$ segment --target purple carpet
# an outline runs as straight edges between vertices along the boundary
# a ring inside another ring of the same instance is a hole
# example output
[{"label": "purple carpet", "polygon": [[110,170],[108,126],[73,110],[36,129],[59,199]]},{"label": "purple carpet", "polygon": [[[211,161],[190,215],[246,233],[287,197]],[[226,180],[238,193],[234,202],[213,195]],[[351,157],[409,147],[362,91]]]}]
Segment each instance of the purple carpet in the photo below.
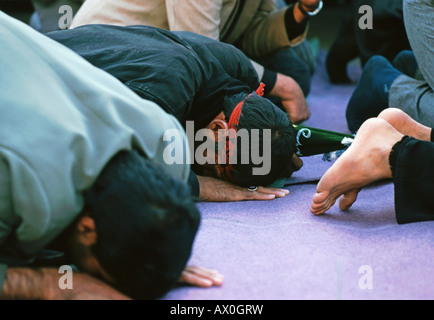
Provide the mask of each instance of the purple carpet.
[{"label": "purple carpet", "polygon": [[[164,299],[171,300],[262,300],[323,299],[328,300],[379,299],[387,300],[418,299],[434,299],[434,222],[422,222],[399,226],[395,221],[393,186],[390,182],[379,183],[362,190],[352,209],[342,213],[336,205],[325,215],[318,217],[312,215],[309,210],[318,180],[331,164],[323,161],[321,156],[304,158],[304,167],[287,181],[288,197],[267,202],[199,203],[203,218],[195,244],[190,264],[219,270],[225,277],[224,286],[207,289],[188,287],[178,287],[169,292]],[[312,113],[311,119],[305,125],[348,133],[345,120],[345,107],[355,85],[335,86],[330,84],[324,69],[324,57],[322,56],[314,80],[311,95],[308,100]],[[357,64],[350,68],[352,78],[357,79],[361,71]]]}]

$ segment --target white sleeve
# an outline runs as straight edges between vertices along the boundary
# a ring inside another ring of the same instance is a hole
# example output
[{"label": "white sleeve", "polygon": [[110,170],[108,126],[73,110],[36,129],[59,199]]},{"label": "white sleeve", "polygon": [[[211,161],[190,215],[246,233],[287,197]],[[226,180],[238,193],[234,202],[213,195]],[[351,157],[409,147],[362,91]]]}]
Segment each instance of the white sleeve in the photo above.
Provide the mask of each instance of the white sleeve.
[{"label": "white sleeve", "polygon": [[219,40],[220,36],[221,13],[223,2],[223,0],[166,0],[166,7],[170,31],[188,31],[197,33],[201,35],[209,37],[215,40]]}]

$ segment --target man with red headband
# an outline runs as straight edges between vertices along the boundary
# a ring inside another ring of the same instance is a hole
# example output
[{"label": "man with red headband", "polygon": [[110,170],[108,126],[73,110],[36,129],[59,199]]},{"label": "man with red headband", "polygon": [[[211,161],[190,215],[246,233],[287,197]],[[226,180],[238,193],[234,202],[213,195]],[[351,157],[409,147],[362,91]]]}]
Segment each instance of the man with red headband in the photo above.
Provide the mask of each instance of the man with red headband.
[{"label": "man with red headband", "polygon": [[[65,45],[83,57],[91,63],[116,77],[141,97],[155,102],[167,112],[176,117],[185,128],[193,122],[195,131],[206,128],[215,133],[214,138],[217,142],[221,132],[229,129],[234,108],[238,111],[236,130],[246,129],[250,134],[254,128],[260,131],[260,147],[271,145],[271,165],[268,173],[260,175],[251,174],[257,165],[252,161],[239,163],[193,164],[193,168],[197,175],[191,175],[190,180],[191,191],[202,200],[213,201],[268,200],[288,195],[287,189],[265,188],[280,178],[288,177],[301,166],[299,160],[295,165],[293,159],[295,151],[295,132],[287,114],[267,99],[253,92],[258,88],[259,82],[255,69],[248,58],[235,47],[190,32],[172,32],[148,26],[132,26],[126,27],[103,25],[88,25],[77,28],[48,33],[47,36]],[[242,148],[238,148],[236,158],[240,158]],[[264,130],[268,130],[269,136],[265,137]],[[243,100],[243,107],[236,108]],[[248,190],[248,186],[256,187]]]}]

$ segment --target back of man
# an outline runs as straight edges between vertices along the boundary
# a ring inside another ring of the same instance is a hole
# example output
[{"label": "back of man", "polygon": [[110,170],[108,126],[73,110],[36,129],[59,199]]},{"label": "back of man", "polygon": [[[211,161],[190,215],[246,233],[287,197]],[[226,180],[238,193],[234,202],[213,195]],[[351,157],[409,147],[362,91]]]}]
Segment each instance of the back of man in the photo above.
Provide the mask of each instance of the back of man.
[{"label": "back of man", "polygon": [[73,29],[49,33],[46,35],[70,48],[94,65],[108,72],[120,80],[141,97],[155,102],[167,112],[173,115],[183,124],[190,120],[195,122],[195,129],[205,128],[222,110],[223,101],[225,96],[242,92],[249,93],[256,89],[259,83],[256,73],[249,59],[236,48],[190,32],[172,32],[148,26],[132,26],[124,27],[105,25],[88,25]]},{"label": "back of man", "polygon": [[154,103],[141,99],[112,76],[92,66],[83,59],[66,48],[0,12],[0,59],[1,115],[0,136],[2,142],[0,148],[0,247],[8,240],[7,255],[0,249],[0,263],[8,263],[17,258],[29,257],[35,254],[64,230],[83,208],[82,192],[90,187],[109,160],[120,151],[136,149],[149,159],[160,164],[167,173],[185,181],[189,174],[189,166],[185,164],[175,165],[166,164],[163,156],[165,147],[169,144],[163,138],[166,129],[177,129],[181,136],[180,142],[188,163],[189,151],[182,127],[176,119],[166,113]]}]

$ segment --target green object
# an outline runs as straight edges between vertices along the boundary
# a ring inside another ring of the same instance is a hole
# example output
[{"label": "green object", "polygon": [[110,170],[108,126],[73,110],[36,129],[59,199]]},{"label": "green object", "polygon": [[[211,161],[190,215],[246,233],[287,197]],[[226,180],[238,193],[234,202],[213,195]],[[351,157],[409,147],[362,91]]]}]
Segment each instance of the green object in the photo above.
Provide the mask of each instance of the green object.
[{"label": "green object", "polygon": [[300,157],[304,157],[321,154],[324,154],[345,149],[349,147],[353,141],[355,135],[337,132],[300,125],[293,125],[297,132],[296,139],[296,144],[297,150],[296,154]]},{"label": "green object", "polygon": [[[324,154],[323,161],[331,161],[339,156],[341,151],[342,152],[350,146],[354,139],[354,135],[321,129],[309,127],[301,125],[293,125],[296,131],[296,144],[297,150],[296,155],[300,157],[306,157],[320,154]],[[284,188],[287,178],[283,178],[276,181],[268,187],[275,188]]]},{"label": "green object", "polygon": [[287,178],[283,178],[281,179],[280,179],[276,181],[272,184],[269,186],[267,187],[272,188],[284,188],[285,184],[287,180]]}]

